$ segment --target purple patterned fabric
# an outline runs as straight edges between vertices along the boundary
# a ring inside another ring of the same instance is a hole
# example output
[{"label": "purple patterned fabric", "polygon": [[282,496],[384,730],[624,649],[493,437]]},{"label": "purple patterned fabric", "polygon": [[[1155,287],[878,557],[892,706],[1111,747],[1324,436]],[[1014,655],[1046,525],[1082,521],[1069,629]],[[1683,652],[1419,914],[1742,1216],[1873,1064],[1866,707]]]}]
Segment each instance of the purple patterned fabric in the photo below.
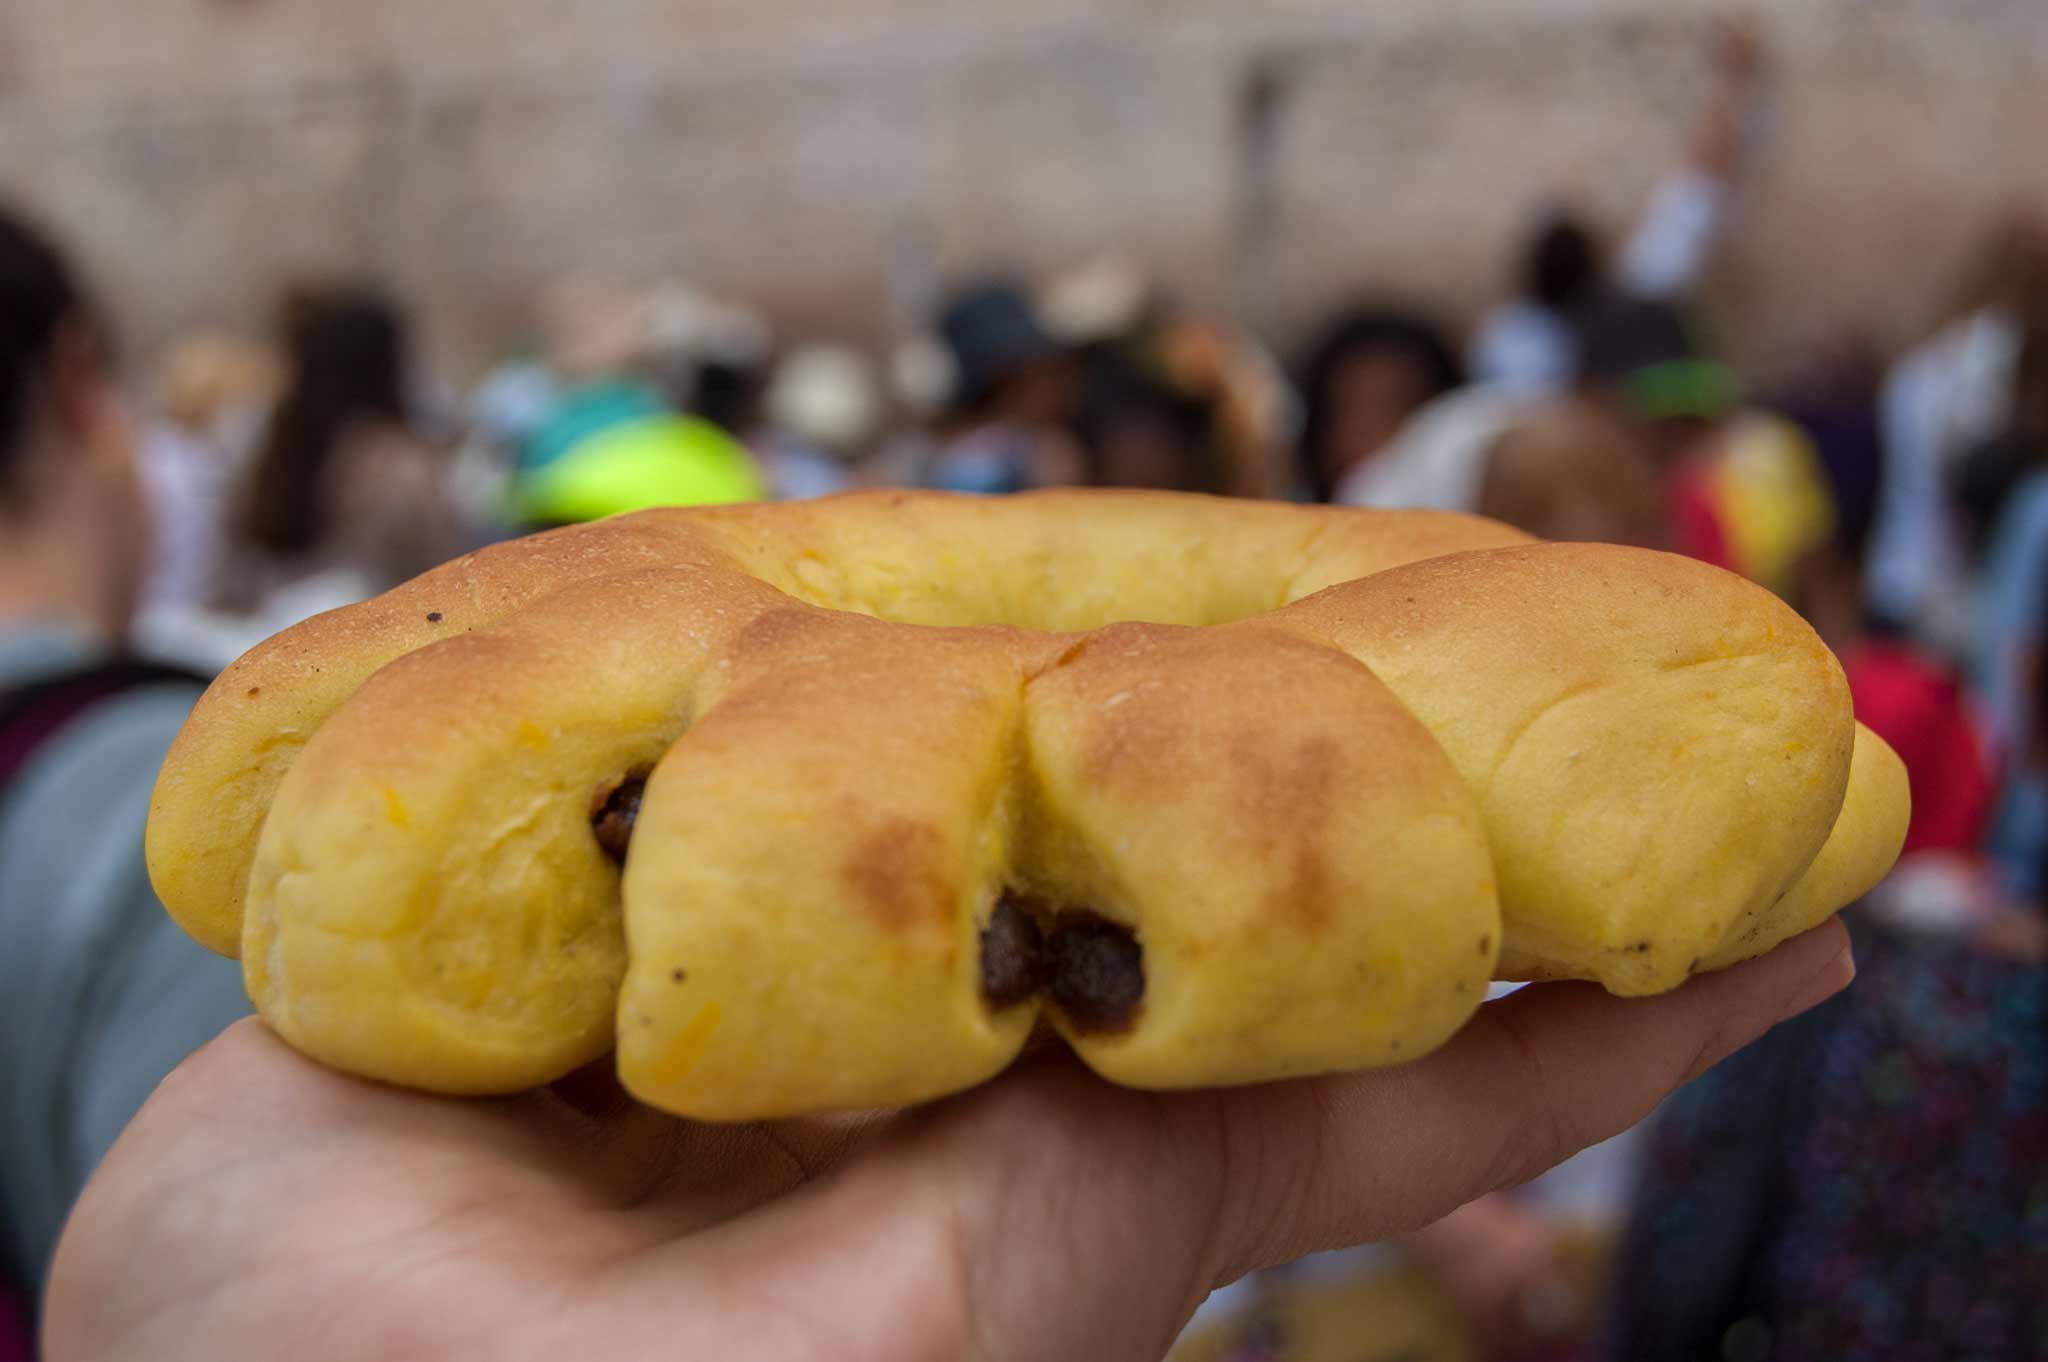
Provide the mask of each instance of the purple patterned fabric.
[{"label": "purple patterned fabric", "polygon": [[32,1362],[33,1352],[25,1311],[10,1291],[0,1285],[0,1362]]},{"label": "purple patterned fabric", "polygon": [[1896,1362],[1986,1362],[2048,1358],[2048,966],[1995,955],[1964,941],[1858,931],[1859,977],[1848,993],[1811,1016],[1805,1027],[1782,1028],[1678,1094],[1658,1119],[1623,1269],[1616,1357],[1742,1358],[1752,1362],[1818,1362],[1871,1357]]}]

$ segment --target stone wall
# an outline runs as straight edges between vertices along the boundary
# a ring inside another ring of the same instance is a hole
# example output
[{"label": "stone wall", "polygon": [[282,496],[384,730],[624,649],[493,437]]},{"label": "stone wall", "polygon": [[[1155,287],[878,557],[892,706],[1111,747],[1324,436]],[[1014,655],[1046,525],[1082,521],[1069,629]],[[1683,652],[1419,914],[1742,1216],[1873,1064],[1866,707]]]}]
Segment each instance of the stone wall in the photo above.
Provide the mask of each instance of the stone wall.
[{"label": "stone wall", "polygon": [[[443,365],[471,367],[518,327],[537,286],[578,266],[630,277],[676,274],[755,299],[792,325],[871,333],[883,313],[889,277],[999,263],[1036,268],[1113,246],[1152,264],[1185,297],[1247,309],[1282,342],[1345,295],[1391,292],[1430,300],[1461,321],[1500,289],[1516,232],[1543,203],[1566,197],[1620,227],[1679,149],[1703,85],[1705,0],[1037,0],[1031,7],[866,0],[12,0],[0,13],[0,191],[30,202],[74,240],[140,350],[194,323],[257,324],[283,276],[343,270],[381,273],[418,301]],[[2048,24],[2039,0],[1786,0],[1763,8],[1778,75],[1735,233],[1716,268],[1714,317],[1742,360],[1771,371],[1848,329],[1896,344],[1939,307],[1963,253],[2001,204],[2048,206]],[[1246,149],[1246,109],[1262,72],[1278,92],[1261,172]],[[1265,246],[1247,263],[1256,212]]]}]

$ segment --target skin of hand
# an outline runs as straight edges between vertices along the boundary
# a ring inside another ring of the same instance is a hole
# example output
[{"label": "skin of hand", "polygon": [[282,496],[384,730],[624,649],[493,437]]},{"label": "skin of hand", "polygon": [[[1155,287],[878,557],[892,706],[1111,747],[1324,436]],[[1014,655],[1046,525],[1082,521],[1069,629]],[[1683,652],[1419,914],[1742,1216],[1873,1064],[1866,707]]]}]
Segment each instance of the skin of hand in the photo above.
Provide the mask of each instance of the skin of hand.
[{"label": "skin of hand", "polygon": [[1854,974],[1846,932],[1833,921],[1759,959],[1654,998],[1619,1000],[1588,984],[1537,985],[1490,1004],[1446,1046],[1405,1067],[1218,1091],[1151,1094],[1106,1085],[1059,1051],[1028,1057],[997,1081],[938,1105],[891,1115],[720,1127],[682,1122],[633,1104],[599,1068],[519,1098],[457,1101],[386,1088],[330,1072],[296,1055],[254,1021],[232,1027],[163,1082],[94,1175],[60,1243],[45,1304],[47,1362],[384,1359],[750,1358],[784,1362],[1157,1359],[1210,1288],[1311,1251],[1409,1233],[1490,1192],[1517,1184],[1644,1117],[1661,1097],[1780,1021],[1838,992]]},{"label": "skin of hand", "polygon": [[1744,15],[1715,22],[1710,31],[1716,77],[1730,85],[1740,86],[1756,78],[1764,57],[1763,42],[1753,16]]},{"label": "skin of hand", "polygon": [[1691,159],[1696,168],[1723,181],[1732,178],[1740,158],[1744,119],[1754,98],[1763,62],[1763,45],[1754,26],[1746,22],[1725,22],[1715,25],[1710,32],[1714,78],[1713,88],[1694,135]]}]

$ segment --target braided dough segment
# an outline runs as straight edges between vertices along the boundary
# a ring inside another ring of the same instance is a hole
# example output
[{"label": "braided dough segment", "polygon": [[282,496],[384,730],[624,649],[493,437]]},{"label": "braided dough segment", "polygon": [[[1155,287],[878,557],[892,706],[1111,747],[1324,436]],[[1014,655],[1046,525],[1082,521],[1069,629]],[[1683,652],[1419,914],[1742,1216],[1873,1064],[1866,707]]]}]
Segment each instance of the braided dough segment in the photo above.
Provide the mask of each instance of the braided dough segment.
[{"label": "braided dough segment", "polygon": [[[263,825],[270,781],[314,735],[278,791],[251,883],[245,956],[253,996],[288,1040],[336,1066],[432,1090],[503,1092],[546,1081],[603,1051],[619,1018],[622,1075],[651,1102],[721,1119],[914,1101],[973,1083],[1009,1063],[1041,1005],[990,1009],[979,991],[978,934],[1008,886],[1132,927],[1148,962],[1146,1000],[1128,1030],[1087,1032],[1050,1017],[1104,1074],[1142,1087],[1226,1083],[1399,1059],[1431,1047],[1469,1012],[1501,940],[1489,870],[1499,867],[1506,972],[1596,977],[1619,992],[1650,991],[1682,980],[1687,944],[1707,968],[1765,949],[1883,870],[1903,820],[1903,783],[1873,737],[1850,769],[1846,691],[1826,650],[1776,599],[1713,569],[1631,550],[1554,545],[1437,557],[1331,590],[1259,620],[1201,630],[1125,625],[1084,640],[998,629],[910,629],[803,604],[776,585],[847,611],[961,624],[985,609],[1034,623],[1097,623],[1124,598],[1083,589],[1110,574],[1139,610],[1198,622],[1347,573],[1519,535],[1459,516],[1319,512],[1145,496],[1137,512],[1061,526],[1120,497],[974,502],[885,493],[819,505],[650,514],[510,547],[285,635],[256,669],[213,691],[181,776],[203,786],[208,761]],[[607,783],[659,759],[626,875],[628,969],[613,871],[587,821]],[[496,625],[410,652],[392,641],[463,582]],[[240,681],[262,690],[308,684],[282,733],[235,709]],[[920,551],[950,566],[915,590]],[[1105,537],[1134,524],[1143,533],[1116,558]],[[621,578],[622,562],[680,565]]]},{"label": "braided dough segment", "polygon": [[301,750],[330,715],[381,667],[418,649],[493,624],[546,593],[590,579],[650,567],[725,564],[713,541],[682,512],[658,511],[597,525],[571,527],[500,544],[460,557],[371,600],[320,615],[264,641],[227,668],[203,695],[166,757],[153,794],[145,847],[152,884],[171,916],[200,943],[225,956],[239,953],[245,894],[260,832],[277,790]]},{"label": "braided dough segment", "polygon": [[1437,1046],[1467,1019],[1482,999],[1501,935],[1489,855],[1473,801],[1435,741],[1366,669],[1344,654],[1248,623],[1203,630],[1125,624],[1096,632],[1059,667],[1034,679],[1027,692],[1030,767],[1021,880],[1040,901],[1087,909],[1133,928],[1143,951],[1144,995],[1135,1023],[1123,1031],[1085,1031],[1054,1010],[1049,1015],[1085,1063],[1116,1082],[1150,1089],[1224,1085],[1401,1062]]},{"label": "braided dough segment", "polygon": [[[1757,955],[1811,921],[1811,911],[1776,912],[1787,891],[1816,858],[1843,808],[1855,730],[1841,668],[1810,628],[1775,597],[1738,577],[1677,556],[1607,546],[1548,544],[1439,557],[1332,589],[1272,617],[1273,624],[1329,640],[1366,663],[1432,731],[1479,799],[1494,857],[1507,933],[1501,971],[1512,977],[1593,977],[1618,994],[1651,993],[1674,987],[1706,962]],[[1847,838],[1845,844],[1877,851],[1871,838]]]},{"label": "braided dough segment", "polygon": [[251,997],[268,1022],[296,1047],[340,1069],[405,1085],[453,1093],[509,1092],[553,1080],[608,1049],[624,950],[618,911],[618,872],[591,832],[591,809],[624,775],[653,765],[689,723],[698,705],[698,683],[734,635],[783,598],[741,575],[666,568],[609,578],[540,601],[496,626],[429,645],[380,669],[326,721],[285,777],[260,841],[248,897],[242,960]]},{"label": "braided dough segment", "polygon": [[[1014,1059],[1042,1010],[1086,1062],[1117,1082],[1146,1087],[1210,1086],[1398,1062],[1440,1044],[1479,1005],[1501,934],[1487,851],[1469,793],[1426,731],[1352,658],[1278,634],[1123,624],[1074,640],[996,630],[901,631],[843,615],[793,609],[764,614],[738,637],[709,708],[662,762],[649,785],[624,890],[631,961],[619,1005],[619,1072],[642,1101],[694,1118],[736,1120],[923,1101],[987,1079]],[[1091,1032],[1040,999],[996,1007],[983,995],[979,936],[1006,890],[1063,914],[1081,910],[1129,927],[1143,953],[1144,997],[1126,1029]]]},{"label": "braided dough segment", "polygon": [[813,604],[905,622],[952,625],[1012,622],[1083,628],[1133,616],[1201,624],[1267,609],[1305,589],[1433,554],[1527,540],[1496,522],[1448,513],[1307,508],[1169,493],[1064,491],[997,499],[879,490],[805,503],[655,510],[494,545],[445,564],[368,602],[323,614],[262,643],[227,669],[202,698],[166,758],[153,799],[145,846],[153,885],[175,920],[205,946],[232,957],[241,945],[244,896],[260,832],[281,780],[319,725],[380,667],[419,648],[472,629],[490,627],[537,598],[605,576],[657,565],[741,571]]},{"label": "braided dough segment", "polygon": [[1718,969],[1759,953],[1766,938],[1781,939],[1813,928],[1875,887],[1897,859],[1905,839],[1911,809],[1905,764],[1876,733],[1857,723],[1849,776],[1842,808],[1819,854],[1771,909],[1705,959],[1702,969]]},{"label": "braided dough segment", "polygon": [[765,614],[737,637],[710,707],[661,763],[650,780],[624,882],[630,963],[619,999],[619,1075],[646,1103],[700,1119],[738,1119],[916,1103],[980,1082],[1006,1067],[1031,1033],[1034,1007],[993,1010],[982,1000],[979,937],[1013,857],[1014,785],[1025,675],[1060,649],[1062,640],[998,629],[906,630],[854,616],[794,607]]}]

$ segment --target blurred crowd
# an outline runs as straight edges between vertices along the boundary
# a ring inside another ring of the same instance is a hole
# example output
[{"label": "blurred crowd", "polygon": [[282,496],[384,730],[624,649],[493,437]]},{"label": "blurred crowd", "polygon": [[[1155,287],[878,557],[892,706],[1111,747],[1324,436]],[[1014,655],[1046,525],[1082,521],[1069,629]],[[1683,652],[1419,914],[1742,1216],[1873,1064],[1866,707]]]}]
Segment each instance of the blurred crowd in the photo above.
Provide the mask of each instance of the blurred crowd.
[{"label": "blurred crowd", "polygon": [[[1564,204],[1528,226],[1506,295],[1461,337],[1422,299],[1366,289],[1290,358],[1229,320],[1183,306],[1131,262],[1108,254],[1040,279],[994,274],[962,283],[916,324],[876,345],[779,334],[749,306],[684,286],[577,277],[534,301],[531,328],[465,393],[421,373],[403,298],[355,281],[294,287],[265,335],[212,331],[180,338],[151,364],[120,366],[96,303],[24,213],[0,216],[0,698],[38,678],[22,639],[55,621],[97,649],[208,673],[277,628],[383,589],[489,539],[636,509],[911,485],[986,494],[1077,484],[1480,512],[1549,538],[1612,541],[1688,553],[1753,578],[1801,609],[1842,658],[1858,712],[1907,762],[1915,809],[1900,869],[1856,914],[1864,982],[1686,1090],[1607,1177],[1638,1191],[1595,1200],[1622,1244],[1612,1309],[1596,1311],[1560,1276],[1562,1221],[1543,1190],[1492,1197],[1399,1249],[1458,1301],[1470,1348],[1495,1356],[2014,1358],[2048,1353],[2048,578],[2048,221],[2016,211],[1987,234],[1945,314],[1896,354],[1844,341],[1763,387],[1721,359],[1702,294],[1716,250],[1742,226],[1741,186],[1762,59],[1748,36],[1720,36],[1708,105],[1634,222],[1598,225]],[[1248,1314],[1205,1316],[1210,1356],[1276,1359],[1327,1355],[1286,1314],[1299,1277],[1252,1287]],[[32,1284],[48,1244],[14,1232],[5,1265]],[[11,768],[0,702],[0,778]]]}]

